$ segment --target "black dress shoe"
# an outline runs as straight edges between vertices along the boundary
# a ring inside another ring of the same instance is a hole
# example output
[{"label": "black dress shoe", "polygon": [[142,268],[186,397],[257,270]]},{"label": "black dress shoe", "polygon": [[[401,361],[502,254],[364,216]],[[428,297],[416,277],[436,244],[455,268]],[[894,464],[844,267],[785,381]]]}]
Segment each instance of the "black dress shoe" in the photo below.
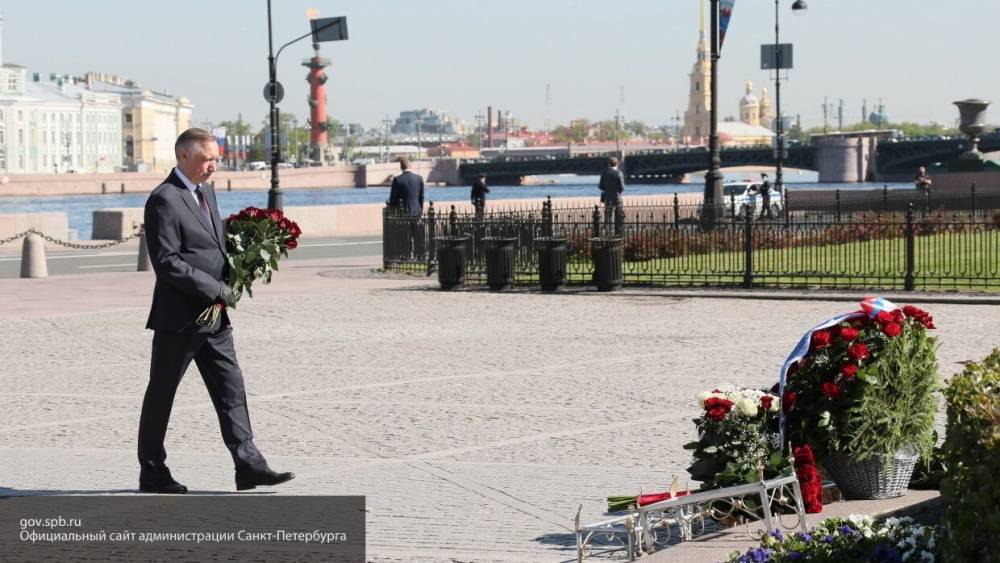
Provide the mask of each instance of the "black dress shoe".
[{"label": "black dress shoe", "polygon": [[174,480],[166,467],[160,468],[142,468],[140,474],[140,491],[146,493],[169,494],[184,494],[188,492],[187,487]]},{"label": "black dress shoe", "polygon": [[237,490],[246,490],[253,489],[257,486],[270,486],[280,484],[291,480],[295,477],[294,473],[288,472],[279,473],[265,467],[263,470],[247,469],[238,469],[236,472],[236,482]]}]

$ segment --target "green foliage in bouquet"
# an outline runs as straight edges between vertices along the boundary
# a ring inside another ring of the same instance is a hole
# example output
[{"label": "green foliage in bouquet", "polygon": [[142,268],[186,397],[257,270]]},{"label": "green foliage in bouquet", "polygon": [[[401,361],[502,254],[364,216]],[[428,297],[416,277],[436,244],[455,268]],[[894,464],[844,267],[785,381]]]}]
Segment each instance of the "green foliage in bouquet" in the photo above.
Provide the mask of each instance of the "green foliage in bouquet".
[{"label": "green foliage in bouquet", "polygon": [[863,460],[880,454],[890,455],[909,445],[923,459],[928,458],[934,445],[933,427],[937,404],[934,393],[939,388],[935,338],[920,326],[914,327],[914,321],[907,321],[911,326],[898,337],[889,340],[876,361],[865,370],[863,391],[855,404],[846,409],[836,422],[840,427],[840,438],[833,441],[839,451],[854,459]]},{"label": "green foliage in bouquet", "polygon": [[728,388],[703,394],[698,398],[704,412],[694,420],[700,439],[683,447],[692,451],[694,461],[688,470],[692,478],[702,482],[703,490],[760,481],[759,469],[763,471],[763,478],[769,479],[789,472],[790,466],[788,459],[782,454],[778,439],[779,400],[776,396],[756,390]]},{"label": "green foliage in bouquet", "polygon": [[995,349],[983,362],[969,364],[962,373],[953,377],[944,391],[947,401],[947,436],[943,447],[949,471],[941,483],[941,490],[946,502],[946,509],[942,521],[943,528],[942,549],[945,560],[958,562],[971,561],[997,561],[1000,556],[1000,467],[1000,349]]}]

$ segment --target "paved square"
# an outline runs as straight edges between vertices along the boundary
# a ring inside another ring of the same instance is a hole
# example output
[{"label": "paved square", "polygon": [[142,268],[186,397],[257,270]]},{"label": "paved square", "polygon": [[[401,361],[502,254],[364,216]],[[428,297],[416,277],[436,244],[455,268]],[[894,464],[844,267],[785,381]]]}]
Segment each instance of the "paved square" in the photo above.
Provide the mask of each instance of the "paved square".
[{"label": "paved square", "polygon": [[[237,350],[245,374],[257,443],[275,469],[295,471],[299,478],[273,490],[277,494],[362,494],[368,496],[368,556],[374,560],[555,561],[573,559],[572,519],[580,503],[587,520],[600,516],[606,496],[664,487],[675,474],[684,482],[689,457],[680,445],[692,439],[696,393],[721,383],[766,386],[775,381],[779,365],[806,328],[834,314],[856,308],[852,302],[671,297],[655,290],[632,290],[619,294],[576,293],[561,295],[429,291],[434,279],[393,279],[367,273],[366,260],[295,261],[233,315]],[[150,273],[73,276],[43,280],[0,280],[0,494],[133,494],[138,483],[135,450],[138,417],[148,372],[151,333],[143,330],[152,280]],[[175,476],[195,492],[234,491],[231,461],[222,443],[213,409],[194,365],[181,385],[167,438],[168,461]],[[985,357],[1000,333],[1000,308],[994,305],[931,304],[941,344],[938,361],[945,376],[961,370],[960,362]]]}]

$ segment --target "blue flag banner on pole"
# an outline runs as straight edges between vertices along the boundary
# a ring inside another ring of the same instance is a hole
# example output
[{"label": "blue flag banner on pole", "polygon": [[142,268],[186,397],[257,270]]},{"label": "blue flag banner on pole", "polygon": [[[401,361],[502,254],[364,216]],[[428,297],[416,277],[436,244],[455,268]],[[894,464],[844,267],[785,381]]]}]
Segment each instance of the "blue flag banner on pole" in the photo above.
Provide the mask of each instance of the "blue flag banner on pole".
[{"label": "blue flag banner on pole", "polygon": [[719,39],[719,45],[720,51],[723,44],[732,14],[734,8],[735,0],[720,0]]},{"label": "blue flag banner on pole", "polygon": [[780,369],[778,395],[782,403],[779,422],[779,443],[784,445],[785,423],[784,390],[789,369],[808,354],[813,334],[845,322],[864,317],[875,318],[882,311],[890,312],[898,308],[895,304],[883,298],[877,297],[866,297],[860,305],[861,310],[840,315],[827,320],[807,331],[797,344]]}]

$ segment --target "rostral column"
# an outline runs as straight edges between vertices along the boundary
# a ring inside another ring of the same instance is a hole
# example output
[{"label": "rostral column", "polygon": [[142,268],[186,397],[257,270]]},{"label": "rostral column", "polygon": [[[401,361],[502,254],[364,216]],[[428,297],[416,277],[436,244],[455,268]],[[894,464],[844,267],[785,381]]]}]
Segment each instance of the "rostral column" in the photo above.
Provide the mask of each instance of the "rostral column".
[{"label": "rostral column", "polygon": [[315,56],[302,62],[310,70],[306,78],[310,86],[310,95],[308,101],[310,108],[310,118],[309,122],[311,127],[310,142],[310,159],[325,165],[326,161],[326,153],[325,149],[328,143],[328,131],[326,101],[326,89],[325,84],[329,78],[323,69],[330,65],[330,60],[319,56],[319,43],[314,43]]}]

